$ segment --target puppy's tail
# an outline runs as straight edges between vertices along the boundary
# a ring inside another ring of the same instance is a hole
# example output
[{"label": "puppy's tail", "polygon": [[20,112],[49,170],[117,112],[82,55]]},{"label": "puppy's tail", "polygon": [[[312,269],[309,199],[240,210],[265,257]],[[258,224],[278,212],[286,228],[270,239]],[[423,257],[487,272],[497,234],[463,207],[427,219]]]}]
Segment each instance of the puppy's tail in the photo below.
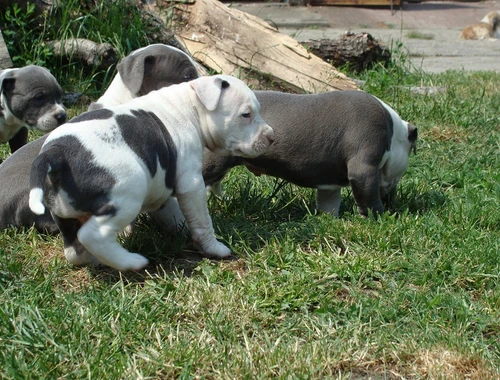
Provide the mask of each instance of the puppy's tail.
[{"label": "puppy's tail", "polygon": [[32,212],[38,215],[41,215],[45,213],[45,207],[43,203],[46,180],[48,176],[52,183],[58,182],[64,158],[63,153],[58,147],[57,145],[53,145],[38,156],[32,164],[30,175],[30,183],[29,206]]}]

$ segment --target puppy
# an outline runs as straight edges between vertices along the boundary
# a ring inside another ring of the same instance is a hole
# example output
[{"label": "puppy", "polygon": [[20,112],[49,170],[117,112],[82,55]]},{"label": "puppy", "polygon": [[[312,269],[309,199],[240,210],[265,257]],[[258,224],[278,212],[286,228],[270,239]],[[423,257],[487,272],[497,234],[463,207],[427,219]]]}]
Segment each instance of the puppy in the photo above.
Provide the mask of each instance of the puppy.
[{"label": "puppy", "polygon": [[63,92],[57,81],[47,69],[32,65],[22,68],[8,69],[0,71],[0,142],[9,143],[12,153],[28,142],[28,128],[35,128],[45,132],[51,131],[66,121],[66,113],[61,101]]},{"label": "puppy", "polygon": [[496,39],[500,38],[500,12],[494,11],[490,12],[478,23],[470,25],[463,29],[460,36],[461,39],[473,40],[492,39]]},{"label": "puppy", "polygon": [[175,84],[192,80],[198,78],[199,74],[196,62],[188,55],[182,51],[174,47],[161,44],[153,44],[148,46],[134,51],[120,62],[117,67],[118,72],[103,96],[89,106],[89,110],[122,104],[134,98],[147,94],[152,91]]},{"label": "puppy", "polygon": [[339,91],[308,95],[299,95],[268,91],[257,91],[256,95],[261,105],[261,114],[264,120],[272,126],[275,133],[275,141],[268,151],[256,158],[220,157],[208,151],[204,152],[203,173],[205,181],[216,193],[220,193],[220,182],[227,171],[236,165],[244,165],[256,175],[265,174],[284,179],[297,185],[317,189],[317,209],[338,216],[341,201],[341,187],[351,186],[360,215],[367,215],[369,211],[380,213],[384,211],[382,198],[388,198],[394,192],[398,182],[407,169],[410,151],[416,146],[417,128],[404,121],[387,105],[370,94],[359,91]]},{"label": "puppy", "polygon": [[[91,104],[89,109],[96,109],[108,106],[122,104],[136,97],[164,87],[200,77],[195,63],[185,52],[167,45],[153,44],[135,51],[121,60],[118,66],[118,72],[105,94],[96,102]],[[45,136],[26,145],[7,159],[0,167],[0,229],[4,229],[10,226],[27,228],[34,226],[38,231],[56,235],[59,231],[49,212],[39,215],[34,215],[28,207],[29,185],[29,176],[31,165],[39,153],[46,138]],[[172,210],[170,219],[161,219],[163,213],[152,213],[166,225],[173,225],[173,219],[178,220],[182,219],[177,205],[173,204],[176,200],[172,199],[167,202],[165,207]],[[70,234],[66,233],[64,237],[69,239],[65,243],[68,247],[78,244],[76,237],[76,232],[79,226],[79,222],[75,220],[75,234],[74,238],[69,238]]]},{"label": "puppy", "polygon": [[215,153],[252,157],[263,153],[273,143],[273,130],[259,116],[260,105],[254,94],[241,80],[225,75],[210,77],[202,77],[190,82],[171,86],[132,100],[124,105],[89,111],[60,127],[49,135],[31,169],[29,207],[36,215],[43,215],[47,206],[64,235],[66,230],[65,219],[80,220],[83,224],[77,233],[78,240],[87,252],[77,252],[65,249],[65,255],[69,261],[77,265],[87,263],[91,258],[89,253],[102,263],[120,270],[138,270],[147,265],[148,260],[141,255],[129,252],[118,244],[115,235],[132,222],[140,212],[158,210],[174,192],[192,235],[194,242],[204,255],[220,258],[228,257],[231,250],[216,240],[207,207],[204,181],[202,175],[203,146]]}]

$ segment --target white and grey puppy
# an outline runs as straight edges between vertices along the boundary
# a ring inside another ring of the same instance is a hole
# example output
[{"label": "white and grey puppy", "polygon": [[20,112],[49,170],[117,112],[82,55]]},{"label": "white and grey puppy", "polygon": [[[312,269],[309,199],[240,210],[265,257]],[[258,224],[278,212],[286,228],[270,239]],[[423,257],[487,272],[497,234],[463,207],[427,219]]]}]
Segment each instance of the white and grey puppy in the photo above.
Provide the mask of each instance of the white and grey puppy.
[{"label": "white and grey puppy", "polygon": [[[125,103],[133,98],[170,85],[185,82],[199,77],[196,63],[185,53],[178,49],[167,45],[155,44],[134,51],[118,63],[118,73],[107,91],[97,102],[92,104],[89,108],[94,109]],[[59,230],[48,211],[42,215],[34,215],[28,207],[29,185],[29,175],[32,163],[36,158],[47,136],[43,136],[18,150],[0,165],[0,230],[11,226],[25,228],[34,226],[37,230],[45,233],[56,234]],[[66,247],[71,247],[79,244],[76,238],[76,233],[81,223],[75,219],[73,229],[73,239],[69,233],[64,234]],[[165,206],[173,209],[171,219],[181,219],[177,206],[169,204]],[[167,224],[171,224],[171,220],[163,220]]]},{"label": "white and grey puppy", "polygon": [[145,95],[152,91],[175,84],[192,80],[198,78],[199,74],[196,62],[187,54],[181,50],[171,46],[162,44],[153,44],[146,47],[135,50],[120,62],[117,67],[118,72],[105,93],[94,103],[89,106],[89,110],[116,105],[123,104],[134,98]]},{"label": "white and grey puppy", "polygon": [[460,35],[461,39],[473,40],[494,39],[500,39],[500,12],[496,11],[492,11],[487,14],[480,22],[468,26],[463,29]]},{"label": "white and grey puppy", "polygon": [[[55,130],[46,140],[38,157],[33,163],[31,172],[29,206],[35,214],[42,215],[48,207],[64,235],[64,220],[68,218],[85,221],[77,233],[78,239],[88,252],[102,263],[120,270],[138,270],[147,265],[148,260],[140,254],[130,253],[116,241],[116,234],[132,222],[140,212],[158,210],[175,193],[195,243],[204,255],[220,258],[227,257],[231,251],[224,245],[216,240],[206,202],[205,186],[202,175],[202,158],[204,146],[214,153],[254,157],[262,153],[273,143],[273,130],[260,117],[260,106],[254,93],[241,81],[226,74],[198,79],[158,90],[120,106],[105,108],[87,112]],[[91,260],[91,256],[65,249],[65,255],[73,264],[83,264]]]},{"label": "white and grey puppy", "polygon": [[340,91],[301,95],[269,91],[257,91],[256,95],[261,105],[261,114],[264,120],[272,126],[275,133],[275,143],[262,155],[256,158],[220,157],[208,151],[204,153],[203,175],[207,184],[212,186],[216,193],[220,193],[220,182],[229,169],[238,165],[244,165],[255,174],[265,174],[281,178],[300,186],[318,189],[317,196],[317,209],[338,215],[341,202],[341,188],[347,186],[351,187],[360,214],[367,215],[369,211],[380,213],[384,211],[383,201],[393,194],[400,179],[407,169],[411,150],[416,146],[417,128],[403,120],[389,106],[370,94],[360,91]]},{"label": "white and grey puppy", "polygon": [[66,112],[62,102],[63,91],[57,81],[47,69],[33,65],[20,68],[0,70],[0,142],[4,143],[8,142],[12,153],[26,144],[28,139],[28,129],[35,128],[48,133],[66,121]]}]

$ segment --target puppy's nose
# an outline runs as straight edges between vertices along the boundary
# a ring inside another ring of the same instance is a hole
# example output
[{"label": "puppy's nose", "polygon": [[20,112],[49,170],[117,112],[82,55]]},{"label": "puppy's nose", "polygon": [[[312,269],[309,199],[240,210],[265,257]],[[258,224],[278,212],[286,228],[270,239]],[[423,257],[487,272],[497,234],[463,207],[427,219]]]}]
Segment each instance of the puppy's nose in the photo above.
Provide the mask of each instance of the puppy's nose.
[{"label": "puppy's nose", "polygon": [[275,141],[275,137],[274,130],[270,127],[269,127],[265,134],[265,136],[267,139],[270,145]]},{"label": "puppy's nose", "polygon": [[65,123],[67,116],[65,112],[61,112],[55,115],[55,119],[56,119],[59,125]]}]

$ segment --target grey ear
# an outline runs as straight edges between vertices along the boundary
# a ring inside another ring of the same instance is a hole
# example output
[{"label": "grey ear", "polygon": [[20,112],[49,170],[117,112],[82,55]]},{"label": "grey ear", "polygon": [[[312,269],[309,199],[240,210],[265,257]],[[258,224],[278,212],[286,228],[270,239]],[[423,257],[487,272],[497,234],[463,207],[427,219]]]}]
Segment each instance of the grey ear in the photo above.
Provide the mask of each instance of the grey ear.
[{"label": "grey ear", "polygon": [[14,88],[15,84],[15,77],[13,73],[9,72],[5,76],[0,83],[0,93],[11,91]]},{"label": "grey ear", "polygon": [[154,57],[147,55],[140,53],[133,54],[126,57],[121,60],[117,67],[121,78],[123,82],[132,94],[138,94],[142,86],[145,73],[146,69],[146,65],[153,63],[149,61],[153,60],[154,62]]},{"label": "grey ear", "polygon": [[190,82],[191,87],[193,88],[202,104],[203,104],[208,111],[213,111],[217,108],[223,89],[229,87],[229,82],[219,77],[203,77]]},{"label": "grey ear", "polygon": [[418,135],[418,128],[413,125],[408,123],[408,140],[410,141],[411,145],[411,149],[416,156],[417,151],[416,147]]}]

